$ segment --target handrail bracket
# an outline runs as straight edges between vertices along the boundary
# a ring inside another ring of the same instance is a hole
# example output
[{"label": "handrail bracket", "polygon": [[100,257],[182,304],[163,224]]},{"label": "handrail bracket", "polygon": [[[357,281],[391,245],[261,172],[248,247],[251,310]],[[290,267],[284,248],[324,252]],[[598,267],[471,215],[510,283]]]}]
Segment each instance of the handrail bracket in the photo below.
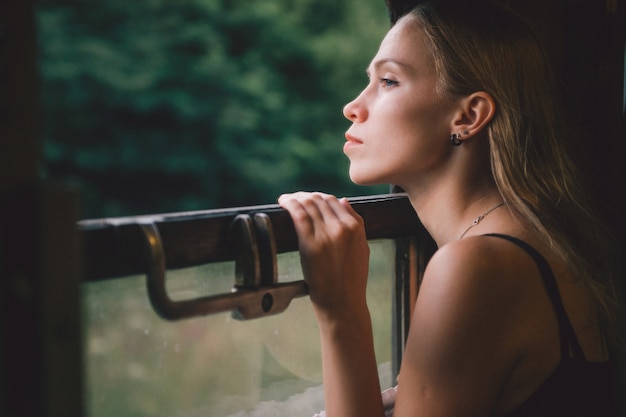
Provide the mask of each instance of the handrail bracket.
[{"label": "handrail bracket", "polygon": [[147,282],[148,297],[158,315],[167,320],[177,320],[222,312],[231,311],[234,319],[245,320],[277,314],[285,310],[293,298],[305,296],[309,293],[304,281],[278,283],[276,243],[270,217],[264,213],[236,215],[229,229],[229,243],[236,254],[234,287],[230,293],[224,293],[187,300],[175,301],[170,298],[166,289],[166,259],[160,234],[157,226],[153,221],[139,224],[146,242]]}]

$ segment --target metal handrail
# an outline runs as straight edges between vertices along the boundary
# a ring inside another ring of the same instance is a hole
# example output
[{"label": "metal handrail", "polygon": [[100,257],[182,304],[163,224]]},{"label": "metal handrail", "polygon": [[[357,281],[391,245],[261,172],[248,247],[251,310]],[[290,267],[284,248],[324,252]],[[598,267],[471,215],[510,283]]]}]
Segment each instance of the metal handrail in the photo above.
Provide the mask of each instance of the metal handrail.
[{"label": "metal handrail", "polygon": [[[167,269],[176,269],[224,261],[234,261],[237,255],[231,245],[225,244],[231,237],[231,226],[235,218],[242,214],[253,215],[257,213],[265,213],[271,222],[275,239],[277,253],[296,251],[298,247],[296,234],[289,214],[277,204],[188,212],[86,220],[77,223],[83,245],[83,271],[84,281],[94,281],[147,273],[147,266],[140,254],[144,252],[145,242],[141,228],[142,224],[153,223],[158,227],[166,256]],[[363,217],[368,239],[390,238],[414,236],[425,231],[405,194],[397,193],[353,198],[349,199],[355,211]]]},{"label": "metal handrail", "polygon": [[[276,254],[297,250],[297,239],[289,213],[276,205],[268,205],[219,210],[81,221],[79,226],[86,248],[85,259],[86,281],[110,278],[141,273],[146,273],[148,295],[154,310],[165,319],[176,320],[231,310],[237,319],[250,319],[279,313],[285,310],[293,298],[308,295],[308,290],[303,280],[278,284]],[[350,201],[356,212],[363,217],[368,240],[383,238],[397,238],[415,236],[423,229],[405,194],[387,194],[375,196],[355,198]],[[233,291],[226,293],[179,301],[171,300],[166,289],[166,270],[226,260],[234,260],[236,264]]]}]

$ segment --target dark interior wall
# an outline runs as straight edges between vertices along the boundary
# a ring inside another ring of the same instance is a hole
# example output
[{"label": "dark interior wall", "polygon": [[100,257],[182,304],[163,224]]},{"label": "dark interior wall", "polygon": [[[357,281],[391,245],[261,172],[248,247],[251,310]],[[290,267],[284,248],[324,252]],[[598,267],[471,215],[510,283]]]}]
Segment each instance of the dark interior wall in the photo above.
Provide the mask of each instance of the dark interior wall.
[{"label": "dark interior wall", "polygon": [[594,175],[592,182],[608,218],[619,236],[624,236],[625,224],[621,215],[624,211],[624,165],[621,160],[625,150],[624,114],[623,109],[624,49],[626,18],[623,1],[611,0],[554,0],[547,2],[536,0],[510,0],[511,5],[530,20],[541,37],[554,65],[566,88],[572,111],[585,132],[583,146],[591,161]]},{"label": "dark interior wall", "polygon": [[79,306],[79,271],[80,247],[75,229],[78,216],[77,193],[64,187],[43,183],[40,178],[41,150],[39,97],[38,91],[39,81],[36,59],[36,35],[33,0],[0,0],[0,416],[29,417],[82,416],[81,349]]},{"label": "dark interior wall", "polygon": [[[28,213],[34,210],[34,203],[26,197],[36,186],[39,161],[39,147],[36,141],[35,127],[36,123],[34,47],[35,39],[32,16],[32,5],[27,1],[22,2],[9,0],[0,2],[0,271],[0,377],[0,415],[12,415],[14,402],[8,388],[17,380],[16,385],[21,385],[11,361],[20,346],[34,345],[38,341],[37,332],[21,331],[7,318],[13,316],[15,304],[21,283],[27,298],[36,263],[34,251],[26,242],[34,242],[37,237],[35,232],[28,226],[19,229],[10,227],[12,212]],[[24,371],[38,375],[35,363],[31,360],[29,364],[25,363]],[[25,325],[33,325],[30,314],[26,314],[19,319]],[[32,303],[21,303],[23,314],[33,310]],[[37,402],[33,401],[28,407],[32,416],[36,412]],[[29,356],[26,348],[24,355]]]}]

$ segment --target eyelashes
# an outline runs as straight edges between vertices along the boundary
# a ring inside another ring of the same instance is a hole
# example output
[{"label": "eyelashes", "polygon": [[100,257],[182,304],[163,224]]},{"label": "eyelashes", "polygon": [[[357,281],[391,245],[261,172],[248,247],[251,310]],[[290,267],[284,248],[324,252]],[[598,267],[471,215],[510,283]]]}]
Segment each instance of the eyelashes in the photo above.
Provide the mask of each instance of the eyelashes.
[{"label": "eyelashes", "polygon": [[378,80],[379,84],[384,88],[388,87],[392,87],[398,85],[399,83],[400,82],[387,78],[379,77]]}]

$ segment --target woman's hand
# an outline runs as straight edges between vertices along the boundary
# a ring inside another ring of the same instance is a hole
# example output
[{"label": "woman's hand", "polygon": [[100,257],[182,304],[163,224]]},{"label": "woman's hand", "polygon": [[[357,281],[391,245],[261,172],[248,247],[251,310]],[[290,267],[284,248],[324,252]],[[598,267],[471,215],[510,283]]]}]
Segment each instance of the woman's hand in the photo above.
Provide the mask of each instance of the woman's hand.
[{"label": "woman's hand", "polygon": [[384,415],[376,364],[371,322],[366,302],[366,289],[369,260],[369,248],[366,237],[363,219],[355,212],[346,199],[338,200],[335,196],[319,193],[301,193],[280,196],[279,204],[289,212],[293,220],[298,237],[302,268],[320,328],[326,412],[330,416],[380,416]]},{"label": "woman's hand", "polygon": [[365,308],[365,296],[369,259],[369,249],[366,237],[363,219],[353,210],[346,198],[339,200],[334,196],[321,193],[299,193],[283,195],[278,199],[279,204],[289,212],[293,221],[298,237],[303,273],[308,286],[311,299],[317,312],[331,315],[346,314]]}]

